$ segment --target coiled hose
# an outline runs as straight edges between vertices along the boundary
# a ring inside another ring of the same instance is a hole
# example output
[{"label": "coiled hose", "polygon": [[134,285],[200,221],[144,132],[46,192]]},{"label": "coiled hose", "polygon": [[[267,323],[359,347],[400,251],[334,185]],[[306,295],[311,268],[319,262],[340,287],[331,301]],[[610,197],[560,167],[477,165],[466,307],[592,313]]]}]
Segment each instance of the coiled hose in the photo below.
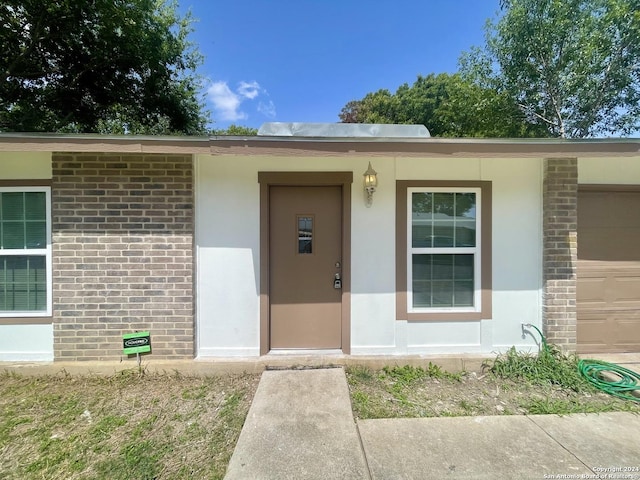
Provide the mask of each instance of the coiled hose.
[{"label": "coiled hose", "polygon": [[[582,376],[590,383],[600,390],[611,395],[627,400],[640,402],[640,374],[616,364],[597,360],[585,359],[579,361],[578,365],[578,369]],[[542,341],[542,347],[545,351],[549,348],[545,338],[540,329],[531,324],[524,324],[524,326],[534,328],[540,336]],[[616,378],[612,380],[607,379],[605,375],[607,373]]]},{"label": "coiled hose", "polygon": [[[578,368],[581,374],[593,385],[597,388],[611,395],[627,400],[640,402],[640,374],[618,365],[602,361],[585,359],[579,361]],[[611,374],[619,379],[610,380],[605,377],[605,373]]]}]

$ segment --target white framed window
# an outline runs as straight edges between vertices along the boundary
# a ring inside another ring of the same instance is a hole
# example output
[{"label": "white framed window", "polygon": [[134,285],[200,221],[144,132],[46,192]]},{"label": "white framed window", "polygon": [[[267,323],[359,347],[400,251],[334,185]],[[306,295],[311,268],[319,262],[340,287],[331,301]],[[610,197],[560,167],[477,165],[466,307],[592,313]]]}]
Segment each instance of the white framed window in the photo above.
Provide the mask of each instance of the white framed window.
[{"label": "white framed window", "polygon": [[477,312],[481,310],[480,278],[481,266],[481,189],[477,188],[407,188],[407,287],[407,312]]},{"label": "white framed window", "polygon": [[492,185],[490,181],[396,180],[396,312],[398,320],[419,321],[461,321],[487,319],[492,318]]},{"label": "white framed window", "polygon": [[32,317],[52,315],[52,257],[51,234],[51,188],[44,186],[0,186],[0,317]]}]

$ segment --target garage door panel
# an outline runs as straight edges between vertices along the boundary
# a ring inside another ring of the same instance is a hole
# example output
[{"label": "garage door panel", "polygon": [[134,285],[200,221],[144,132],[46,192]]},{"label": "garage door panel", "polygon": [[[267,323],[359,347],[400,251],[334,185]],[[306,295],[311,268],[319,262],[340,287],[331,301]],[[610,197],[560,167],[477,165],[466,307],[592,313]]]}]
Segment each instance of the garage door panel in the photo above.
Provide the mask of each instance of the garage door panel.
[{"label": "garage door panel", "polygon": [[614,286],[612,289],[612,294],[614,297],[614,301],[617,305],[621,303],[628,308],[636,309],[640,309],[640,300],[639,296],[640,290],[640,275],[634,275],[632,276],[612,278]]},{"label": "garage door panel", "polygon": [[595,304],[606,304],[609,308],[640,309],[640,274],[625,272],[625,276],[621,275],[610,274],[605,277],[593,275],[593,277],[587,278],[582,277],[578,279],[577,299],[579,303],[586,305]]},{"label": "garage door panel", "polygon": [[582,313],[579,312],[579,327],[577,330],[577,349],[579,353],[584,352],[598,352],[605,351],[609,348],[610,340],[606,334],[608,323],[607,319],[598,314]]},{"label": "garage door panel", "polygon": [[614,352],[619,353],[636,352],[640,351],[640,317],[637,312],[620,311],[612,312],[605,316],[599,313],[581,313],[580,322],[577,332],[578,353]]},{"label": "garage door panel", "polygon": [[614,343],[618,349],[624,350],[628,352],[633,352],[640,351],[640,318],[635,314],[633,315],[628,317],[618,317],[616,323],[617,328],[614,337]]},{"label": "garage door panel", "polygon": [[577,331],[578,352],[584,353],[597,352],[640,352],[640,187],[638,191],[579,192],[578,207],[577,314],[578,318]]},{"label": "garage door panel", "polygon": [[605,300],[604,296],[605,290],[606,278],[599,277],[593,278],[583,278],[581,276],[578,280],[577,293],[578,308],[582,304],[604,304]]}]

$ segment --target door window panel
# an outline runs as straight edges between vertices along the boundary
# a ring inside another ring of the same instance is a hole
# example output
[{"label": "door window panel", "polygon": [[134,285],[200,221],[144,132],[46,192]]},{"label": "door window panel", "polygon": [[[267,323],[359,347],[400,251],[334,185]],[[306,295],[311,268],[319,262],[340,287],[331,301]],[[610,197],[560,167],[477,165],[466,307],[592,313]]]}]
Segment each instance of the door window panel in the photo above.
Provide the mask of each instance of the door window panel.
[{"label": "door window panel", "polygon": [[313,253],[313,228],[314,220],[313,216],[309,216],[297,215],[298,249],[298,254],[309,254]]}]

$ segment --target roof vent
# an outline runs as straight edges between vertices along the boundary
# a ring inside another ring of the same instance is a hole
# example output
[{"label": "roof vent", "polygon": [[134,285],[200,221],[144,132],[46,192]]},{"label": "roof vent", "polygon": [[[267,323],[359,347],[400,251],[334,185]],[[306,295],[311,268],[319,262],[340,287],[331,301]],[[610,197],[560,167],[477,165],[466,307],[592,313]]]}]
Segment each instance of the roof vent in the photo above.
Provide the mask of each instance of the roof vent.
[{"label": "roof vent", "polygon": [[398,138],[430,138],[429,130],[423,125],[370,124],[346,123],[306,123],[284,122],[266,122],[258,130],[258,136],[312,137],[317,138],[336,138],[340,137],[351,138],[357,137]]}]

